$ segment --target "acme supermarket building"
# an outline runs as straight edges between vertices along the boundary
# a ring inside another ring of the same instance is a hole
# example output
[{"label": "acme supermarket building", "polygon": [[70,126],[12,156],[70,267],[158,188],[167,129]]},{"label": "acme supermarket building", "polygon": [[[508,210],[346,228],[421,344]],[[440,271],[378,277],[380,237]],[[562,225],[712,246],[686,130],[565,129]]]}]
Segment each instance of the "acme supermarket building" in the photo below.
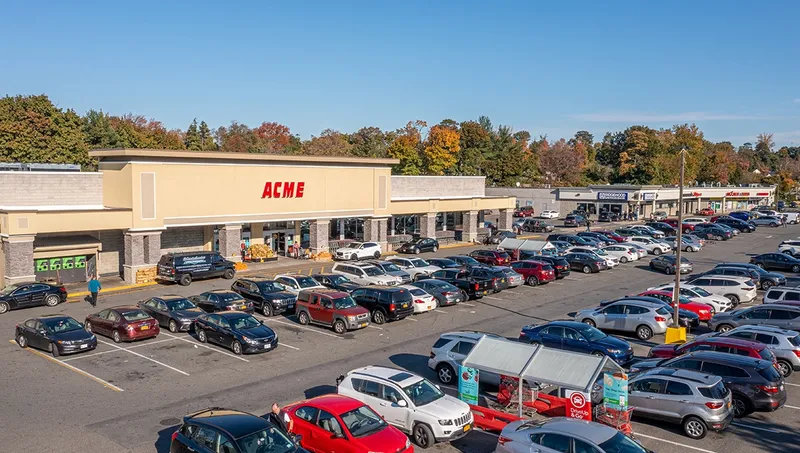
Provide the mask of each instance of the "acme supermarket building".
[{"label": "acme supermarket building", "polygon": [[436,237],[446,241],[471,241],[477,237],[484,210],[500,211],[498,228],[510,230],[516,198],[507,196],[486,196],[484,177],[412,177],[391,175],[391,167],[399,162],[389,159],[295,156],[130,149],[90,151],[99,163],[98,172],[60,171],[0,171],[0,286],[26,281],[80,282],[97,273],[102,276],[118,275],[131,284],[141,279],[142,271],[154,268],[163,253],[182,251],[217,250],[230,260],[241,259],[242,245],[265,243],[279,254],[288,255],[296,240],[312,252],[324,251],[353,239],[380,243],[384,250],[415,232],[424,237]]}]

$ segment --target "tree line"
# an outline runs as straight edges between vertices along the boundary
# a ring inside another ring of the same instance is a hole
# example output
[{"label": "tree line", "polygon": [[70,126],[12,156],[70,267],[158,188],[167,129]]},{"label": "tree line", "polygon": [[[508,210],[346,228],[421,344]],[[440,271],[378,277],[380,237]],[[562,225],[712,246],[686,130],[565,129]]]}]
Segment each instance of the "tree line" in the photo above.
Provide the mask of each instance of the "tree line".
[{"label": "tree line", "polygon": [[328,129],[306,140],[292,133],[288,126],[268,121],[254,128],[237,122],[213,129],[204,121],[195,119],[184,130],[168,129],[159,121],[134,114],[115,116],[94,109],[80,115],[73,110],[56,107],[46,95],[33,96],[7,96],[0,99],[0,162],[78,163],[86,170],[96,168],[96,162],[87,155],[90,149],[113,148],[139,148],[295,155],[342,156],[399,159],[393,173],[407,175],[482,175],[491,186],[570,186],[613,183],[642,184],[674,184],[678,182],[679,168],[678,151],[687,149],[685,177],[688,182],[729,184],[780,183],[782,192],[792,189],[800,176],[800,147],[783,147],[777,150],[771,134],[759,134],[755,145],[748,142],[737,147],[728,141],[715,143],[705,139],[701,130],[694,124],[675,125],[667,130],[635,125],[622,131],[608,132],[599,141],[588,131],[578,131],[573,137],[553,139],[502,125],[495,126],[488,117],[458,122],[448,118],[433,125],[421,120],[411,121],[396,130],[386,131],[376,127],[365,127],[350,133]]}]

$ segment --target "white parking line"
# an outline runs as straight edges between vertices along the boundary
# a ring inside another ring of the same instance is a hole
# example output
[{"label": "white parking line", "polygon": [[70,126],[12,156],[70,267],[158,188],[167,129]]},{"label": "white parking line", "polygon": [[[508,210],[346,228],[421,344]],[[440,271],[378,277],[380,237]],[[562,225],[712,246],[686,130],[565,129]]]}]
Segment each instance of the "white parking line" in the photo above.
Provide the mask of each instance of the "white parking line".
[{"label": "white parking line", "polygon": [[300,350],[300,348],[293,346],[287,344],[281,341],[279,343],[280,346],[284,346],[289,348],[292,349],[296,350]]},{"label": "white parking line", "polygon": [[196,347],[199,347],[214,351],[233,358],[246,362],[249,362],[249,360],[234,354],[229,353],[218,348],[211,347],[196,340],[193,341],[186,338],[173,335],[162,331],[159,335],[165,335],[169,337],[177,339],[193,345]]},{"label": "white parking line", "polygon": [[677,446],[694,450],[706,453],[716,453],[716,452],[709,450],[696,447],[680,443],[667,440],[657,437],[646,435],[636,431],[635,436],[637,437],[641,437],[662,442]]},{"label": "white parking line", "polygon": [[386,330],[380,327],[376,326],[370,324],[366,327],[380,330]]},{"label": "white parking line", "polygon": [[784,405],[784,407],[793,409],[798,410],[800,410],[800,407],[796,406],[788,405]]},{"label": "white parking line", "polygon": [[403,319],[405,319],[411,321],[418,322],[418,320],[411,317],[407,317]]},{"label": "white parking line", "polygon": [[505,301],[505,299],[500,298],[493,296],[484,296],[484,298],[494,300]]},{"label": "white parking line", "polygon": [[459,304],[462,305],[472,307],[476,307],[476,305],[474,304],[463,302]]},{"label": "white parking line", "polygon": [[737,422],[733,422],[732,425],[742,427],[744,428],[758,430],[773,433],[779,434],[781,432],[772,429],[759,427],[742,423]]},{"label": "white parking line", "polygon": [[800,387],[800,384],[786,383],[784,384],[790,386]]},{"label": "white parking line", "polygon": [[[97,352],[89,354],[75,356],[63,359],[63,361],[68,361],[91,357],[106,354],[115,352],[119,352],[119,349],[112,349],[112,350]],[[169,338],[167,339],[150,342],[143,343],[127,347],[128,348],[120,348],[124,350],[147,346],[170,341],[173,341],[179,338]]]},{"label": "white parking line", "polygon": [[164,363],[146,356],[130,350],[130,349],[123,348],[113,343],[111,343],[98,339],[98,341],[109,346],[125,351],[139,357],[153,362],[160,365],[164,366],[164,367],[184,375],[189,376],[189,373],[187,373]]},{"label": "white parking line", "polygon": [[257,316],[257,318],[262,319],[268,322],[272,322],[306,330],[331,337],[339,339],[343,339],[344,338],[337,335],[322,331],[299,324],[285,322],[272,318],[266,318]]},{"label": "white parking line", "polygon": [[432,310],[439,313],[447,314],[448,312],[442,310],[436,309]]}]

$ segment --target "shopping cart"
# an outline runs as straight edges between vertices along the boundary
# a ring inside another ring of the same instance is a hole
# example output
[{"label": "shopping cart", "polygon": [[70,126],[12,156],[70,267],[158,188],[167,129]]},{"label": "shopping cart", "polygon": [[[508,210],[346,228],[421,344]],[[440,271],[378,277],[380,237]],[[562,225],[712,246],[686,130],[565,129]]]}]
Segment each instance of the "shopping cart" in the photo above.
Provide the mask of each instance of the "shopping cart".
[{"label": "shopping cart", "polygon": [[521,391],[519,385],[519,379],[511,376],[501,376],[499,388],[497,396],[497,403],[506,410],[518,410],[520,402],[520,390],[522,393],[521,400],[523,412],[531,415],[536,413],[537,411],[534,405],[537,399],[540,388],[538,385],[530,386],[527,382],[523,381],[523,386]]},{"label": "shopping cart", "polygon": [[634,409],[632,406],[622,410],[609,407],[604,404],[596,406],[595,415],[595,421],[601,423],[605,424],[616,429],[629,437],[633,438],[633,433],[631,423],[631,416]]}]

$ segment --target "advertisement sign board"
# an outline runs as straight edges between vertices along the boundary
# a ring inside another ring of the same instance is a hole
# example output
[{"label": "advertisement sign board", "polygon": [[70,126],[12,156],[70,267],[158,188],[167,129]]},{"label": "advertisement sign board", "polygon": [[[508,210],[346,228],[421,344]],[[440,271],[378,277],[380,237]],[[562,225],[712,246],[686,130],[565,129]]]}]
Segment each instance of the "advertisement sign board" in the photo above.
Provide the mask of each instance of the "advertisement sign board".
[{"label": "advertisement sign board", "polygon": [[567,401],[565,413],[566,417],[592,421],[592,404],[589,394],[578,391],[567,390],[566,395]]},{"label": "advertisement sign board", "polygon": [[618,410],[626,410],[628,405],[628,376],[624,373],[604,373],[604,383],[603,400],[606,407]]},{"label": "advertisement sign board", "polygon": [[642,193],[642,200],[645,201],[651,201],[656,199],[656,194],[654,193]]},{"label": "advertisement sign board", "polygon": [[597,200],[620,201],[624,201],[628,200],[628,192],[597,192]]},{"label": "advertisement sign board", "polygon": [[469,404],[478,405],[479,383],[479,371],[475,368],[459,366],[459,376],[458,391],[459,399]]}]

